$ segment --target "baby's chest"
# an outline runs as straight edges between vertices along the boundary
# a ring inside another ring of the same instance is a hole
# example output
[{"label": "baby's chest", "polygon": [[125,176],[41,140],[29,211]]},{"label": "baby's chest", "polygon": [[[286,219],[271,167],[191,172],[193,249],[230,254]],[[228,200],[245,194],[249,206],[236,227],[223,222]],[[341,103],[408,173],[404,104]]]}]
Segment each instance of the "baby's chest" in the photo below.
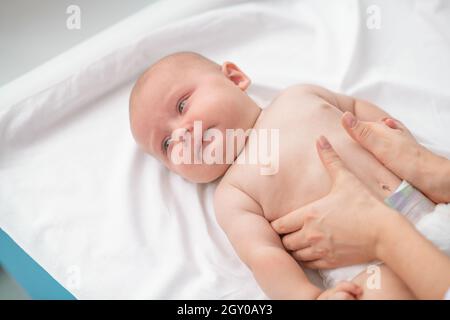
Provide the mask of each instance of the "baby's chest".
[{"label": "baby's chest", "polygon": [[279,173],[272,180],[260,178],[256,186],[259,186],[258,191],[258,200],[261,207],[267,220],[272,221],[324,196],[329,190],[330,186],[330,182],[328,177],[322,167],[318,166],[316,162],[299,161],[295,166],[282,166]]},{"label": "baby's chest", "polygon": [[[319,159],[316,148],[316,140],[321,135],[325,135],[338,144],[346,144],[346,138],[340,125],[341,112],[333,107],[326,107],[319,105],[305,105],[302,110],[283,110],[284,108],[269,111],[255,129],[269,129],[278,131],[278,143],[273,143],[274,139],[267,139],[267,144],[272,144],[268,153],[272,162],[272,175],[264,175],[260,168],[241,167],[241,172],[235,176],[247,175],[246,191],[260,204],[266,218],[271,221],[323,196],[329,191],[331,182]],[[259,139],[259,144],[264,143],[265,139]],[[288,113],[291,117],[285,117]]]},{"label": "baby's chest", "polygon": [[328,191],[330,184],[328,176],[322,167],[314,147],[303,146],[299,141],[292,140],[291,147],[280,148],[279,155],[278,164],[272,163],[271,174],[265,174],[264,170],[268,166],[249,164],[241,164],[237,165],[230,180],[234,180],[233,184],[239,185],[241,189],[259,204],[263,211],[265,218],[270,221],[274,220],[326,194]]},{"label": "baby's chest", "polygon": [[[313,100],[304,99],[296,103],[274,104],[267,108],[254,128],[254,135],[250,137],[245,147],[246,155],[258,150],[258,163],[249,163],[238,166],[234,172],[234,178],[251,197],[257,201],[263,210],[266,218],[271,221],[323,196],[328,192],[331,184],[318,156],[316,148],[316,140],[322,135],[329,137],[333,143],[340,147],[349,143],[348,138],[340,125],[341,111],[332,106],[326,105]],[[263,170],[269,166],[270,170]]]}]

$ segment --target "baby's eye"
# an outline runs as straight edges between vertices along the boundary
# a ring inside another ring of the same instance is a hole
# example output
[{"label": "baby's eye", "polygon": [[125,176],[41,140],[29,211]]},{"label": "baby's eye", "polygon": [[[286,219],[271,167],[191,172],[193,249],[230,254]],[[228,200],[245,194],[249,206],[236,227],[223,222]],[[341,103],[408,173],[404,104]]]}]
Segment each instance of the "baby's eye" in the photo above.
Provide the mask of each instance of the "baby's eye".
[{"label": "baby's eye", "polygon": [[187,100],[188,99],[183,99],[185,100],[180,101],[178,105],[178,111],[181,115],[182,114],[186,104]]},{"label": "baby's eye", "polygon": [[171,141],[170,137],[167,137],[163,140],[162,147],[165,153],[166,152],[167,152],[168,149]]}]

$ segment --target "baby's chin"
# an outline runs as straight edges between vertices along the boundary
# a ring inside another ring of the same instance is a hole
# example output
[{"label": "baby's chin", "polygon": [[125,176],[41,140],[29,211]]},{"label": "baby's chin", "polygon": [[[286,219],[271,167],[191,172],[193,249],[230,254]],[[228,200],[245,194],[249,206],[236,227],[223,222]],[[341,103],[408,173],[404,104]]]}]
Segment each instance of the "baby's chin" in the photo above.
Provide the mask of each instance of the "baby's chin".
[{"label": "baby's chin", "polygon": [[216,165],[203,165],[199,167],[194,170],[191,170],[187,172],[174,172],[187,180],[193,183],[208,183],[213,182],[218,179],[222,177],[228,169],[229,165],[221,164],[223,165],[214,164]]}]

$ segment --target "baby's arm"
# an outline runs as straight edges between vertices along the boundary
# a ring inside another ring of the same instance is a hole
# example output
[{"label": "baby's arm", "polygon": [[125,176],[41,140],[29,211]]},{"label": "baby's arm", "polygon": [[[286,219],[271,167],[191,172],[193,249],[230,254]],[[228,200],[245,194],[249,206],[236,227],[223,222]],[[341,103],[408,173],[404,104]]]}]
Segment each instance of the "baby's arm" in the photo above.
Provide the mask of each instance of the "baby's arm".
[{"label": "baby's arm", "polygon": [[343,112],[350,112],[354,114],[359,120],[366,121],[378,121],[386,117],[391,117],[390,115],[381,109],[377,106],[367,101],[337,93],[333,92],[329,90],[318,86],[312,85],[301,85],[302,90],[313,94],[321,98],[327,102],[333,105],[339,109]]},{"label": "baby's arm", "polygon": [[230,184],[220,183],[215,194],[215,201],[216,215],[219,223],[224,230],[240,258],[251,270],[255,278],[267,296],[273,299],[344,299],[349,300],[357,298],[362,292],[360,287],[354,283],[346,282],[340,283],[336,287],[323,291],[311,284],[301,268],[295,260],[284,248],[278,235],[272,228],[268,221],[264,218],[259,204],[245,193]]},{"label": "baby's arm", "polygon": [[259,204],[245,193],[230,184],[220,183],[215,194],[215,208],[218,221],[241,259],[251,270],[255,278],[267,296],[273,299],[316,299],[321,294],[321,290],[310,283],[308,279],[296,261],[284,248],[278,235],[272,228],[268,221],[264,218]]}]

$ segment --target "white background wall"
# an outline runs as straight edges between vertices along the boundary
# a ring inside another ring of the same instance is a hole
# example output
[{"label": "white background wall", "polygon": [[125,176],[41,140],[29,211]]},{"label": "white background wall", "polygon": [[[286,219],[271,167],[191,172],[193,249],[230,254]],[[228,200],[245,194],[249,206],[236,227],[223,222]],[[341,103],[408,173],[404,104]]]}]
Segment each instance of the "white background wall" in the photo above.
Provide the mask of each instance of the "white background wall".
[{"label": "white background wall", "polygon": [[[0,0],[0,86],[16,78],[53,57],[65,51],[78,43],[137,11],[157,0],[17,0]],[[66,12],[68,5],[78,5],[81,10],[81,30],[67,30],[66,21],[69,16]]]}]

